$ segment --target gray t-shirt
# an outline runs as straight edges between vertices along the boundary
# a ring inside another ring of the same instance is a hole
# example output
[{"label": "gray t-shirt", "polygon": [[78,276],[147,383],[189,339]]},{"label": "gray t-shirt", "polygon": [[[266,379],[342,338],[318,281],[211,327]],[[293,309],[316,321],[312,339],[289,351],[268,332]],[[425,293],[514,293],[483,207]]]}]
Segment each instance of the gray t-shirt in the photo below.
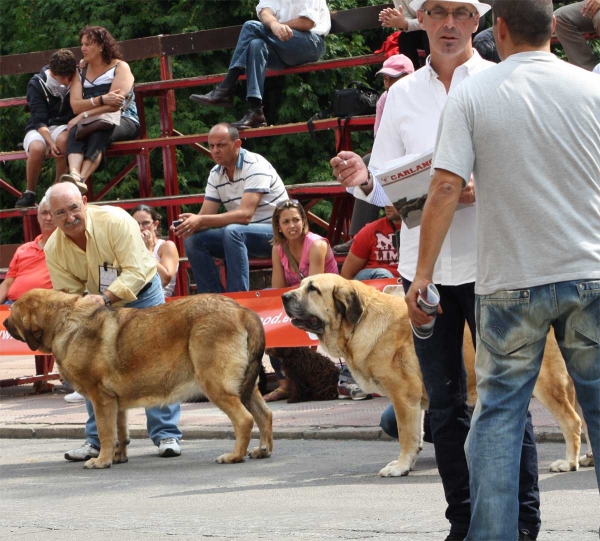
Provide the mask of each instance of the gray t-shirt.
[{"label": "gray t-shirt", "polygon": [[499,65],[475,75],[452,91],[440,122],[433,167],[447,170],[467,180],[473,171],[477,204],[477,259],[476,294],[489,294],[499,290],[530,287],[563,281],[600,278],[600,85],[596,75],[568,64],[545,52],[528,52],[513,55]]}]

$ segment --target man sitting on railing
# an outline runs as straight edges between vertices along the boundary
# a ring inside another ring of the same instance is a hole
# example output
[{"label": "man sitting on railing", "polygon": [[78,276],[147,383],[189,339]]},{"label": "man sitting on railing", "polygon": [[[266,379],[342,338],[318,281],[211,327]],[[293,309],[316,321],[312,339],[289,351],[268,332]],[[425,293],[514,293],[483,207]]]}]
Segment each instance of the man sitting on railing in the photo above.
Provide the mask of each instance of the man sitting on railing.
[{"label": "man sitting on railing", "polygon": [[256,9],[260,21],[247,21],[243,26],[226,77],[217,88],[205,95],[190,95],[191,100],[204,105],[223,106],[230,106],[233,101],[234,86],[241,74],[246,73],[248,111],[243,119],[233,124],[238,129],[263,127],[267,125],[262,106],[262,101],[266,69],[282,69],[288,66],[295,66],[319,60],[323,54],[325,49],[324,38],[329,33],[331,26],[330,14],[325,0],[260,0]]},{"label": "man sitting on railing", "polygon": [[[273,236],[271,220],[276,205],[288,199],[288,194],[282,181],[275,169],[264,157],[241,148],[238,130],[229,124],[222,123],[214,126],[210,131],[208,137],[209,148],[213,159],[217,165],[211,170],[206,187],[205,200],[198,215],[187,213],[180,214],[181,224],[174,228],[175,234],[185,240],[185,248],[196,282],[198,293],[220,293],[224,291],[213,257],[225,259],[227,273],[226,292],[249,291],[249,256],[256,258],[270,258],[272,251],[270,241]],[[225,206],[226,212],[218,214],[221,203]]]},{"label": "man sitting on railing", "polygon": [[588,0],[573,3],[562,7],[555,11],[556,25],[555,33],[564,49],[566,55],[569,62],[590,71],[593,70],[598,60],[582,33],[595,32],[600,34],[600,0]]},{"label": "man sitting on railing", "polygon": [[49,207],[45,198],[39,203],[37,219],[42,233],[32,241],[19,246],[12,259],[5,279],[0,285],[0,304],[12,304],[23,294],[33,288],[41,288],[52,289],[52,284],[46,263],[44,249],[46,242],[56,228],[53,222]]},{"label": "man sitting on railing", "polygon": [[54,157],[56,162],[56,179],[66,172],[67,166],[65,158],[68,134],[66,125],[74,116],[70,103],[70,83],[76,69],[75,57],[70,50],[60,49],[51,56],[49,65],[44,67],[40,72],[32,77],[27,86],[27,103],[32,115],[26,127],[26,134],[23,144],[27,157],[26,173],[27,187],[16,203],[15,207],[30,207],[35,205],[35,190],[44,160],[48,154]]}]

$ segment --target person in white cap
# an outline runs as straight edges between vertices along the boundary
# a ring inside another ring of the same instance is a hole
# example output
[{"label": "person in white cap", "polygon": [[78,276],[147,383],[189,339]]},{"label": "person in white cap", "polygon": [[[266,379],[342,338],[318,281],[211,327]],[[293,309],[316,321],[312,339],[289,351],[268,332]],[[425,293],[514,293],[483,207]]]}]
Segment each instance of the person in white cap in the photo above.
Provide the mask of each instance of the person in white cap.
[{"label": "person in white cap", "polygon": [[376,105],[376,117],[374,127],[374,133],[376,137],[381,120],[387,97],[388,92],[391,86],[402,78],[414,72],[414,66],[412,61],[405,55],[400,54],[392,56],[385,61],[381,70],[377,72],[377,75],[383,75],[385,91],[380,97]]},{"label": "person in white cap", "polygon": [[[463,334],[466,321],[475,344],[475,275],[477,246],[475,205],[456,213],[442,247],[432,278],[441,295],[442,314],[437,315],[433,335],[428,339],[413,338],[429,400],[430,423],[438,468],[442,480],[447,504],[446,516],[450,523],[450,533],[446,541],[465,539],[471,519],[469,476],[464,447],[470,425],[462,351]],[[473,48],[471,37],[478,27],[479,18],[489,10],[490,6],[474,0],[415,0],[410,5],[416,11],[419,23],[428,34],[431,51],[425,66],[396,83],[389,91],[385,109],[372,152],[370,167],[382,170],[387,161],[409,154],[421,154],[433,149],[441,113],[448,100],[449,91],[476,74],[495,66],[481,58]],[[531,417],[528,416],[522,448],[519,512],[520,539],[535,539],[540,527],[537,457]],[[336,178],[344,185],[354,190],[354,195],[381,206],[389,204],[382,187],[376,182],[359,157],[349,152],[342,152],[331,160]],[[402,227],[400,237],[399,270],[406,291],[414,280],[419,250],[420,227]],[[381,426],[388,430],[396,423],[393,408],[388,408],[382,416]],[[474,203],[475,195],[471,181],[461,193],[461,202]],[[390,466],[389,475],[406,475]]]}]

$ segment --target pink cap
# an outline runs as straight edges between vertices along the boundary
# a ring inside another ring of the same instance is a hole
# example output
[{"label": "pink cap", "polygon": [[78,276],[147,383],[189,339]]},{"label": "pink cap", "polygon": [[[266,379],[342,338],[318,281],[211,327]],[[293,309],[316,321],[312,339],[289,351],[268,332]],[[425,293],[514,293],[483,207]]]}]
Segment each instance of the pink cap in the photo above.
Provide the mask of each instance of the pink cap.
[{"label": "pink cap", "polygon": [[387,59],[383,64],[383,68],[377,72],[377,75],[382,74],[395,78],[405,74],[409,74],[414,72],[414,66],[411,60],[407,56],[400,54],[394,55]]}]

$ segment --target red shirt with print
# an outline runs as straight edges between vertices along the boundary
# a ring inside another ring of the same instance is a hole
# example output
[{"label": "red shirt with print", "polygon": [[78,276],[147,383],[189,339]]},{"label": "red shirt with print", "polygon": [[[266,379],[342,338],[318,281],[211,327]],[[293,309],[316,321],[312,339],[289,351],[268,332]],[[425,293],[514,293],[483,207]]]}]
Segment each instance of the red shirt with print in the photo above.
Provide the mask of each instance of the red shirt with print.
[{"label": "red shirt with print", "polygon": [[394,230],[390,221],[385,216],[363,227],[355,237],[350,250],[356,257],[367,260],[366,264],[364,268],[385,268],[392,272],[394,276],[399,276],[398,269],[398,253],[393,244]]}]

